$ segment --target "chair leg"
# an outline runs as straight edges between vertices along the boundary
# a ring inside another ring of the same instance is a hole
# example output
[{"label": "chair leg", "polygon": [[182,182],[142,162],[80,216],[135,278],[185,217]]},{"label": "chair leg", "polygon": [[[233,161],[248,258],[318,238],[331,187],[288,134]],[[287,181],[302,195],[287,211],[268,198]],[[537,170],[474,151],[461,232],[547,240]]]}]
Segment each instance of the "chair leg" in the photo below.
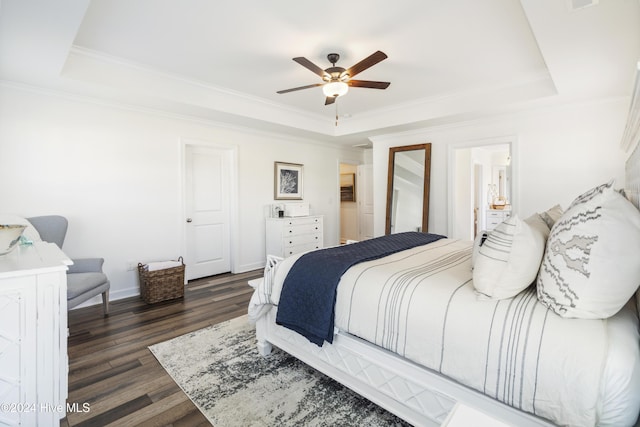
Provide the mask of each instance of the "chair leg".
[{"label": "chair leg", "polygon": [[103,311],[104,317],[107,317],[109,314],[109,290],[106,290],[106,291],[102,293]]}]

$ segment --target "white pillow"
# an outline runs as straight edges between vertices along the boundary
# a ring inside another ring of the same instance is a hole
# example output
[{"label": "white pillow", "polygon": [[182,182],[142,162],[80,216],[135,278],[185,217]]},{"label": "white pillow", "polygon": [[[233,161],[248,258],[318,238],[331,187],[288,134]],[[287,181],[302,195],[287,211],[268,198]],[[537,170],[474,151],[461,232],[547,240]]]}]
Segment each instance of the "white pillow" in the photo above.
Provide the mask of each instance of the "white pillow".
[{"label": "white pillow", "polygon": [[537,281],[537,293],[540,301],[562,317],[593,319],[607,318],[618,312],[634,294],[640,284],[640,213],[628,200],[612,189],[613,181],[597,187],[579,196],[555,224],[550,234]]},{"label": "white pillow", "polygon": [[524,221],[520,220],[517,215],[513,215],[494,229],[488,236],[484,243],[478,250],[473,271],[473,283],[478,295],[494,299],[503,299],[513,297],[532,284],[535,280],[544,251],[546,239],[549,229],[538,213],[533,216]]},{"label": "white pillow", "polygon": [[472,253],[471,264],[473,270],[475,264],[475,260],[476,260],[481,246],[483,245],[485,241],[488,236],[489,232],[485,230],[478,232],[475,239],[474,240]]}]

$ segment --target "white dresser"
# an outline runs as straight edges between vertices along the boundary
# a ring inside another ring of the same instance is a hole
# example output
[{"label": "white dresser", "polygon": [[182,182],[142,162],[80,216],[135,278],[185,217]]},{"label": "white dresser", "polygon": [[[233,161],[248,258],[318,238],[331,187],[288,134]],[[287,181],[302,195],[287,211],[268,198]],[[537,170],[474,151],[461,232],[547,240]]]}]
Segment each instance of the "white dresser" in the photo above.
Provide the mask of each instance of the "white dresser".
[{"label": "white dresser", "polygon": [[507,219],[511,216],[511,211],[509,210],[488,209],[486,212],[486,225],[485,229],[488,231],[492,230],[498,225]]},{"label": "white dresser", "polygon": [[285,258],[294,254],[323,247],[323,216],[306,216],[304,217],[266,218],[266,251],[267,255],[273,255]]},{"label": "white dresser", "polygon": [[59,426],[61,418],[65,417],[68,379],[67,332],[67,303],[66,270],[71,261],[54,243],[38,242],[31,246],[20,246],[10,253],[0,257],[0,401],[3,405],[0,411],[0,426]]}]

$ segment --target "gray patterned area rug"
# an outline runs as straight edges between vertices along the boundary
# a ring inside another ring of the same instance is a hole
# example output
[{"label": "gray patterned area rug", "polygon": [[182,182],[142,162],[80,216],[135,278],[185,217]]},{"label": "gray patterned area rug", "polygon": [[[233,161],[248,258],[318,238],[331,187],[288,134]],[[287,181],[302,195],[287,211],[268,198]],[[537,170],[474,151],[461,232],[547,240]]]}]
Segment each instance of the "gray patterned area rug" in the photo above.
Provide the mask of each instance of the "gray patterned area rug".
[{"label": "gray patterned area rug", "polygon": [[152,352],[164,368],[215,427],[248,426],[404,426],[408,425],[393,415],[287,354],[275,348],[268,358],[261,357],[257,352],[254,327],[249,324],[246,315],[238,318],[202,329],[149,347]]}]

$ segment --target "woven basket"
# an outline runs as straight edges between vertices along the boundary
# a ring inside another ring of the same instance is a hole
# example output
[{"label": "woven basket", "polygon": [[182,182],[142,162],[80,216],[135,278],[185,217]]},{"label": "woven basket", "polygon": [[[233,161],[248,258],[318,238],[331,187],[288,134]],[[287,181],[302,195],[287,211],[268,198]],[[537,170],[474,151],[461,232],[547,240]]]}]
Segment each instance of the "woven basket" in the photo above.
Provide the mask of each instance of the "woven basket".
[{"label": "woven basket", "polygon": [[151,271],[147,271],[144,264],[138,263],[138,270],[140,282],[141,296],[145,302],[149,304],[167,300],[176,299],[184,296],[184,276],[185,266],[182,256],[178,260],[183,264],[180,266],[159,270]]}]

